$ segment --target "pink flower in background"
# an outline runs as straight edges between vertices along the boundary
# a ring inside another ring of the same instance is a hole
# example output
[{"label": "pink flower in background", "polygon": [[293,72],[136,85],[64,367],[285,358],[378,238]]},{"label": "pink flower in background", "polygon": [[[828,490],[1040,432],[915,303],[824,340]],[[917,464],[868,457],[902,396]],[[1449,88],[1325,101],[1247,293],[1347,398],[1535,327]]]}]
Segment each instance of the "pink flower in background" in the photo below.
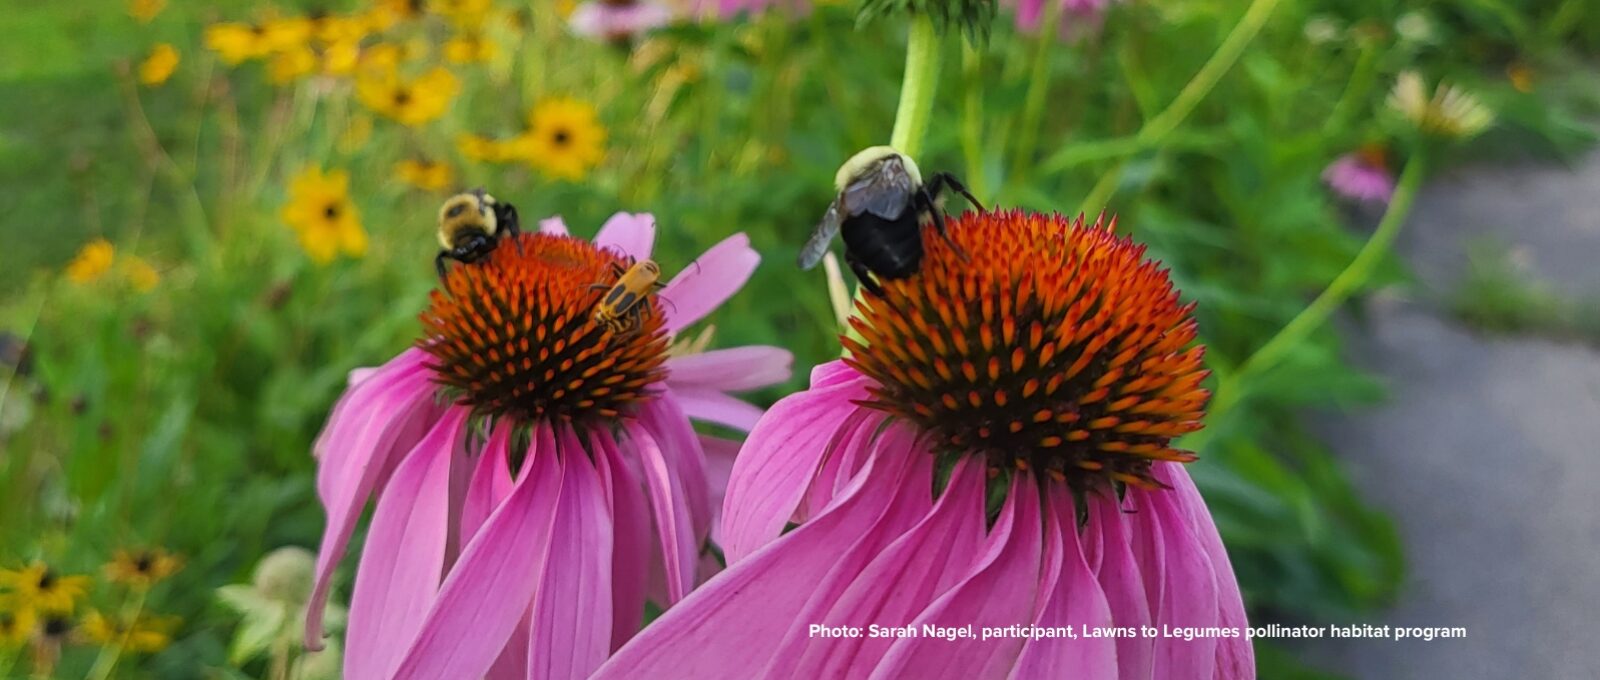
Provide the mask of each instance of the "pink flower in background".
[{"label": "pink flower in background", "polygon": [[682,599],[696,582],[696,568],[714,516],[706,451],[730,452],[730,444],[697,435],[690,417],[748,431],[762,411],[727,394],[781,382],[789,376],[790,353],[774,347],[743,347],[670,357],[670,338],[717,307],[744,284],[760,260],[741,233],[714,246],[645,303],[649,312],[632,331],[610,331],[591,321],[594,306],[621,267],[650,256],[656,228],[650,215],[618,214],[604,225],[592,243],[568,235],[560,219],[544,220],[539,231],[504,242],[484,261],[453,267],[422,316],[424,338],[380,368],[356,371],[316,443],[318,494],[328,514],[306,628],[306,645],[319,648],[323,634],[321,616],[335,570],[369,497],[377,501],[356,574],[345,645],[345,678],[584,678],[639,627],[647,595],[667,606]]},{"label": "pink flower in background", "polygon": [[[849,358],[816,367],[808,390],[781,400],[759,421],[733,465],[720,531],[729,567],[641,632],[602,666],[595,678],[804,678],[1031,679],[1068,678],[1253,679],[1252,644],[1243,638],[1011,636],[992,639],[943,639],[919,634],[926,627],[1136,628],[1140,626],[1247,627],[1242,598],[1217,530],[1182,464],[1196,457],[1171,445],[1175,437],[1198,429],[1208,397],[1194,319],[1158,263],[1143,259],[1143,248],[1097,225],[1023,212],[968,213],[949,225],[958,252],[929,231],[922,270],[908,278],[881,282],[886,294],[861,299],[852,325],[864,340],[845,340]],[[916,628],[911,637],[829,636],[825,630],[873,625]]]},{"label": "pink flower in background", "polygon": [[1006,4],[1015,8],[1017,29],[1023,32],[1032,33],[1037,31],[1050,10],[1049,4],[1053,2],[1059,5],[1059,33],[1062,38],[1077,38],[1100,29],[1106,9],[1113,0],[1005,0]]},{"label": "pink flower in background", "polygon": [[1323,181],[1340,196],[1353,201],[1371,202],[1386,205],[1391,200],[1395,187],[1395,179],[1387,164],[1385,151],[1382,146],[1368,145],[1357,151],[1345,154],[1334,160],[1322,173]]},{"label": "pink flower in background", "polygon": [[568,18],[569,24],[577,35],[608,41],[628,40],[665,25],[673,19],[673,11],[668,5],[648,0],[618,2],[614,0],[591,0],[578,6]]}]

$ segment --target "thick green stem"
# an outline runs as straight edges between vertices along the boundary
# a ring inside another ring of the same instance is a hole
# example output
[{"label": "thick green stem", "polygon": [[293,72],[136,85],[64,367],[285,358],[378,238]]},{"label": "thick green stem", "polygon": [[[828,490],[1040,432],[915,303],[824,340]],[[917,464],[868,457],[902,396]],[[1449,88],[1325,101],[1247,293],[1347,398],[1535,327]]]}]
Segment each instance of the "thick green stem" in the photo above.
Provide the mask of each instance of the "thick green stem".
[{"label": "thick green stem", "polygon": [[988,200],[988,186],[984,165],[982,140],[984,128],[984,115],[982,77],[982,52],[968,41],[963,41],[963,63],[964,97],[961,129],[963,154],[966,167],[966,181],[973,193],[981,200]]},{"label": "thick green stem", "polygon": [[[1167,107],[1144,124],[1135,138],[1139,147],[1146,149],[1155,148],[1172,132],[1176,129],[1234,65],[1245,49],[1261,30],[1280,0],[1253,0],[1240,20],[1214,53]],[[1100,211],[1121,177],[1126,163],[1118,162],[1100,178],[1080,207],[1080,212],[1088,213]]]},{"label": "thick green stem", "polygon": [[938,76],[940,56],[938,34],[929,18],[919,15],[913,17],[910,25],[905,69],[898,108],[890,144],[902,153],[915,159],[920,152],[928,127]]},{"label": "thick green stem", "polygon": [[1237,370],[1220,381],[1215,399],[1211,407],[1211,419],[1215,422],[1241,398],[1240,389],[1252,376],[1274,368],[1288,353],[1328,319],[1350,295],[1365,285],[1393,243],[1409,212],[1426,170],[1425,156],[1420,153],[1407,164],[1400,177],[1393,197],[1377,228],[1355,257],[1312,302],[1242,363]]},{"label": "thick green stem", "polygon": [[1012,172],[1008,182],[1013,185],[1020,185],[1035,155],[1035,146],[1049,89],[1050,57],[1059,40],[1059,27],[1064,4],[1057,2],[1050,2],[1040,25],[1030,65],[1029,78],[1019,130],[1018,144],[1015,148]]}]

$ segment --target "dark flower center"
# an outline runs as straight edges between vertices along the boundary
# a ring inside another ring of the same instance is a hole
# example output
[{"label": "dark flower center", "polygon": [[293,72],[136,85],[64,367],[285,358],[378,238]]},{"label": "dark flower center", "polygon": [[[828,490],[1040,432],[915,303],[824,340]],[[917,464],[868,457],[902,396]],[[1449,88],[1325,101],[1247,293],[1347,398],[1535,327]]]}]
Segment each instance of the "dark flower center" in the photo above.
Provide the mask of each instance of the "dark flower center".
[{"label": "dark flower center", "polygon": [[408,89],[398,89],[393,93],[392,100],[395,107],[402,108],[408,105],[412,100],[412,96]]},{"label": "dark flower center", "polygon": [[52,570],[47,569],[39,576],[37,587],[39,591],[48,591],[52,589],[57,582],[57,578]]},{"label": "dark flower center", "polygon": [[1198,429],[1209,393],[1201,388],[1203,347],[1192,346],[1197,326],[1162,268],[1143,257],[1144,248],[1097,225],[1089,227],[1062,218],[1015,211],[964,215],[949,222],[950,233],[965,259],[929,228],[922,235],[927,250],[920,271],[905,279],[882,281],[886,297],[862,300],[860,317],[851,320],[866,344],[845,339],[851,365],[877,382],[866,405],[913,421],[937,440],[943,450],[984,456],[990,465],[1032,469],[1084,491],[1111,483],[1159,486],[1149,471],[1154,460],[1191,461],[1194,454],[1170,447],[1172,438]]},{"label": "dark flower center", "polygon": [[323,213],[325,219],[331,222],[337,220],[341,213],[341,206],[337,203],[330,203],[325,206]]},{"label": "dark flower center", "polygon": [[563,128],[554,131],[552,135],[552,140],[555,146],[560,147],[566,147],[569,143],[571,139],[569,131]]},{"label": "dark flower center", "polygon": [[427,334],[417,344],[434,358],[435,380],[480,414],[511,417],[523,423],[552,418],[578,422],[626,415],[635,404],[650,397],[650,386],[663,378],[668,339],[662,327],[662,304],[651,294],[639,302],[630,330],[612,331],[592,321],[596,303],[618,279],[612,265],[630,266],[631,262],[577,238],[534,233],[502,241],[487,257],[474,263],[454,266],[420,318]]}]

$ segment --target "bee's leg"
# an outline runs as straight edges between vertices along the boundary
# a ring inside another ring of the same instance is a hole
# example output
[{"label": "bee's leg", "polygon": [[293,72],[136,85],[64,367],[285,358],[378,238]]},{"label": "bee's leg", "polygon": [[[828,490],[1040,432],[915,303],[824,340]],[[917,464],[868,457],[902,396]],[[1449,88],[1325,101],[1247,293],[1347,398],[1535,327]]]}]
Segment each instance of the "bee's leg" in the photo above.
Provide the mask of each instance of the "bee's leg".
[{"label": "bee's leg", "polygon": [[867,289],[871,293],[881,298],[884,297],[884,292],[874,279],[870,269],[847,250],[845,259],[861,286]]},{"label": "bee's leg", "polygon": [[934,182],[943,185],[948,185],[950,189],[956,192],[968,201],[981,212],[985,210],[983,204],[969,191],[967,187],[952,174],[945,172],[935,174]]},{"label": "bee's leg", "polygon": [[447,273],[446,262],[449,256],[448,252],[441,251],[436,255],[435,262],[436,270],[438,275],[441,280],[445,279]]},{"label": "bee's leg", "polygon": [[965,253],[950,236],[948,231],[945,212],[936,197],[942,192],[946,183],[954,180],[946,173],[936,173],[928,184],[924,185],[920,192],[918,199],[933,216],[933,220],[941,237],[950,248],[965,262],[969,259]]},{"label": "bee's leg", "polygon": [[514,243],[518,254],[522,254],[522,245],[519,237],[521,233],[519,216],[514,206],[507,204],[502,204],[496,211],[496,218],[499,229],[503,229]]}]

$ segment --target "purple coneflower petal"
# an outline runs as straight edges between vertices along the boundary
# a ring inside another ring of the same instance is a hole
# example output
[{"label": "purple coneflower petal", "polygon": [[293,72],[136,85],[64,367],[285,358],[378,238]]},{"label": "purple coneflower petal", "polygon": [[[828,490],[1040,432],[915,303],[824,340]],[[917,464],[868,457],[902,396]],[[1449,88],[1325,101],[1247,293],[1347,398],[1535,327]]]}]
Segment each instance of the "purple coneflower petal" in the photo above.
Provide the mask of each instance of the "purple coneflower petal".
[{"label": "purple coneflower petal", "polygon": [[677,333],[718,307],[743,286],[760,262],[760,256],[750,245],[748,236],[741,232],[734,234],[708,249],[702,256],[684,268],[660,291],[659,296],[669,301],[666,311],[666,328],[669,333]]},{"label": "purple coneflower petal", "polygon": [[670,470],[681,485],[693,533],[694,546],[698,549],[709,535],[712,512],[709,501],[711,493],[706,475],[706,463],[699,439],[690,422],[688,415],[675,398],[663,396],[646,403],[640,410],[639,423],[654,435],[668,461]]},{"label": "purple coneflower petal", "polygon": [[748,432],[752,429],[764,411],[758,407],[717,390],[705,389],[697,389],[692,388],[676,388],[672,390],[673,397],[688,416],[698,420],[713,423]]},{"label": "purple coneflower petal", "polygon": [[463,548],[477,533],[491,514],[511,492],[514,482],[506,465],[509,451],[510,426],[502,424],[494,429],[479,455],[463,502],[459,540]]},{"label": "purple coneflower petal", "polygon": [[[1176,496],[1176,503],[1189,514],[1187,526],[1191,527],[1202,544],[1216,571],[1220,625],[1242,630],[1249,626],[1237,580],[1223,543],[1201,495],[1186,470],[1175,464],[1163,463],[1155,466],[1156,477],[1167,484]],[[1218,639],[1217,678],[1235,678],[1250,677],[1256,666],[1252,645],[1244,638]]]},{"label": "purple coneflower petal", "polygon": [[332,573],[343,553],[366,501],[392,470],[400,453],[409,450],[434,419],[437,408],[432,401],[432,390],[420,351],[410,350],[398,356],[355,387],[341,399],[314,449],[319,459],[318,492],[327,514],[327,523],[317,557],[316,580],[309,600],[304,642],[309,649],[322,649],[322,616],[330,591]]},{"label": "purple coneflower petal", "polygon": [[[913,624],[957,627],[972,625],[978,630],[988,626],[1004,626],[1031,620],[1040,575],[1042,524],[1038,491],[1030,477],[1017,474],[988,541],[988,545],[967,579],[936,600]],[[871,678],[948,678],[954,680],[992,678],[998,680],[1007,677],[1022,647],[1023,639],[1018,637],[984,640],[967,638],[948,640],[919,636],[899,639],[888,649]]]},{"label": "purple coneflower petal", "polygon": [[[963,462],[953,472],[945,492],[918,524],[881,550],[815,622],[827,626],[907,626],[965,574],[970,560],[983,544],[983,468]],[[794,677],[866,677],[878,663],[894,639],[865,637],[825,639],[803,639],[793,633],[770,666],[791,668]]]},{"label": "purple coneflower petal", "polygon": [[531,642],[528,647],[528,679],[532,680],[576,680],[587,677],[610,654],[612,634],[612,534],[610,513],[598,472],[583,454],[582,444],[569,426],[562,426],[559,445],[565,457],[561,498],[556,510],[549,551],[542,569],[543,579],[534,599],[531,617]]},{"label": "purple coneflower petal", "polygon": [[679,602],[692,587],[694,564],[697,552],[691,515],[685,502],[682,484],[655,437],[638,424],[630,422],[623,425],[629,439],[639,454],[650,501],[656,521],[667,578],[666,585],[669,604]]},{"label": "purple coneflower petal", "polygon": [[[1097,546],[1098,562],[1095,574],[1117,627],[1148,626],[1152,624],[1151,604],[1148,600],[1140,567],[1130,546],[1132,538],[1123,518],[1122,507],[1116,498],[1092,494],[1088,499],[1088,520],[1083,533],[1084,540]],[[1119,677],[1150,677],[1153,661],[1153,640],[1138,636],[1116,638]]]},{"label": "purple coneflower petal", "polygon": [[611,248],[629,257],[639,260],[649,259],[652,252],[656,229],[656,219],[649,213],[632,214],[624,212],[618,212],[606,221],[597,233],[592,242],[600,248]]},{"label": "purple coneflower petal", "polygon": [[[1134,554],[1141,562],[1141,573],[1145,580],[1148,601],[1152,603],[1151,614],[1156,626],[1205,627],[1219,625],[1214,576],[1209,557],[1187,526],[1188,518],[1174,505],[1171,494],[1131,488],[1127,497],[1135,511],[1126,515],[1133,538]],[[1153,671],[1157,677],[1183,676],[1206,680],[1213,676],[1216,659],[1216,638],[1204,637],[1189,641],[1174,637],[1160,637],[1155,640]]]},{"label": "purple coneflower petal", "polygon": [[449,464],[461,438],[466,410],[450,410],[400,464],[379,498],[362,552],[350,608],[345,656],[346,678],[387,678],[399,660],[406,642],[414,637],[440,583],[448,531]]},{"label": "purple coneflower petal", "polygon": [[513,490],[472,539],[443,584],[418,635],[392,680],[426,680],[449,677],[475,677],[485,675],[525,616],[541,578],[537,571],[550,551],[555,513],[563,491],[561,462],[555,452],[554,435],[547,423],[537,427],[536,443],[528,449],[523,471]]},{"label": "purple coneflower petal", "polygon": [[843,419],[857,407],[850,400],[866,397],[866,381],[859,378],[855,380],[788,396],[774,404],[768,417],[753,429],[736,462],[724,505],[721,535],[726,541],[722,547],[729,563],[733,564],[777,537],[795,512],[834,433],[816,425]]},{"label": "purple coneflower petal", "polygon": [[[1084,557],[1079,541],[1074,500],[1066,487],[1053,487],[1048,500],[1050,510],[1045,513],[1047,552],[1055,555],[1045,563],[1057,573],[1046,584],[1046,597],[1034,623],[1041,627],[1068,627],[1072,626],[1107,627],[1114,625],[1110,608]],[[1016,680],[1078,676],[1088,678],[1117,678],[1116,642],[1108,638],[1090,638],[1044,637],[1027,640],[1011,676]]]},{"label": "purple coneflower petal", "polygon": [[553,216],[539,221],[539,232],[552,235],[565,236],[569,235],[569,230],[561,216]]},{"label": "purple coneflower petal", "polygon": [[[908,467],[903,460],[885,457],[876,459],[881,475],[861,475],[828,511],[739,563],[739,568],[723,572],[675,606],[626,645],[592,676],[592,680],[650,677],[684,678],[701,677],[751,677],[773,653],[769,642],[782,638],[792,627],[808,625],[797,618],[812,596],[811,589],[795,587],[831,570],[837,563],[839,553],[855,543],[884,513]],[[693,654],[681,653],[687,649],[698,650]]]},{"label": "purple coneflower petal", "polygon": [[600,465],[601,478],[608,488],[613,521],[612,602],[613,627],[610,639],[610,650],[618,648],[638,631],[642,620],[651,571],[656,560],[650,540],[653,530],[649,507],[644,496],[644,485],[623,458],[617,446],[607,433],[591,433],[591,450],[601,452],[596,458]]},{"label": "purple coneflower petal", "polygon": [[793,355],[785,349],[769,346],[745,346],[674,357],[666,361],[669,372],[668,383],[674,387],[683,386],[703,387],[726,392],[737,392],[760,388],[786,381],[792,374]]}]

